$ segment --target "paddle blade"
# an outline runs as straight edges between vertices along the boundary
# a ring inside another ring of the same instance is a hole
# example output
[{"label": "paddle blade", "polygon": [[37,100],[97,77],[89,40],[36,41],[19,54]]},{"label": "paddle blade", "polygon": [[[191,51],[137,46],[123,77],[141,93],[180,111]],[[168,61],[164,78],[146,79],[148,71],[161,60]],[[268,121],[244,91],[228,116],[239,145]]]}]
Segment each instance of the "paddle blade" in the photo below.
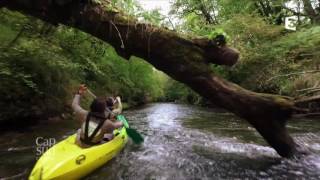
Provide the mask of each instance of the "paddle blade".
[{"label": "paddle blade", "polygon": [[144,139],[140,133],[139,133],[134,129],[130,128],[126,128],[126,131],[128,135],[133,141],[135,144],[139,144],[143,142],[144,140]]}]

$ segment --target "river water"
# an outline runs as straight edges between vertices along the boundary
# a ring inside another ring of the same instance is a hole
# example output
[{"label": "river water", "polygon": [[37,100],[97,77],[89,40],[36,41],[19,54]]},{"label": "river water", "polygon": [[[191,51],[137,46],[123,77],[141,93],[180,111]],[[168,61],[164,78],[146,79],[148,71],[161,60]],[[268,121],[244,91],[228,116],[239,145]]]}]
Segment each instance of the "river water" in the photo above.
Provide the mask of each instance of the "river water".
[{"label": "river water", "polygon": [[[246,122],[231,114],[220,110],[187,105],[164,103],[155,103],[136,109],[126,111],[125,114],[131,126],[140,131],[145,136],[145,142],[141,145],[135,145],[130,141],[118,156],[85,178],[91,180],[108,179],[106,180],[128,179],[147,180],[151,179],[160,180],[206,179],[320,179],[320,120],[292,119],[288,125],[288,129],[298,144],[311,153],[298,159],[287,160],[279,157],[275,151],[269,147],[256,131]],[[36,161],[36,157],[39,152],[39,143],[43,145],[53,139],[59,141],[74,133],[79,126],[74,120],[63,120],[65,121],[52,122],[35,126],[20,132],[12,132],[1,135],[0,140],[0,177],[7,179],[26,179]]]}]

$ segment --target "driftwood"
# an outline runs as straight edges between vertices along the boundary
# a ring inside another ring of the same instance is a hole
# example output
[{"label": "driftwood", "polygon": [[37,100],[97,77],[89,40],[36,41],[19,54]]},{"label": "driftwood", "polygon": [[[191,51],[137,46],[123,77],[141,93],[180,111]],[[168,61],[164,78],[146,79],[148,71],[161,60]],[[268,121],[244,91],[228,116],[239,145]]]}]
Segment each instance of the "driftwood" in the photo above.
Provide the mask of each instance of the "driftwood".
[{"label": "driftwood", "polygon": [[295,104],[297,105],[303,103],[307,103],[319,101],[320,103],[320,95],[316,95],[318,96],[314,96],[300,99],[295,100]]},{"label": "driftwood", "polygon": [[320,95],[316,95],[316,96],[302,98],[295,100],[296,107],[297,106],[301,108],[299,109],[304,108],[308,110],[304,112],[300,111],[296,111],[294,115],[294,117],[301,117],[312,118],[319,117],[320,113]]},{"label": "driftwood", "polygon": [[297,90],[297,92],[303,92],[316,90],[320,90],[320,87],[313,87],[309,88],[301,89]]},{"label": "driftwood", "polygon": [[295,75],[299,75],[311,73],[316,73],[320,72],[320,70],[308,70],[310,71],[305,71],[292,73],[279,75],[272,77],[265,82],[268,82],[274,79],[281,77],[287,77]]},{"label": "driftwood", "polygon": [[236,62],[239,56],[238,52],[226,46],[217,46],[210,44],[210,40],[202,39],[200,43],[197,39],[188,39],[172,31],[147,24],[140,23],[117,10],[115,11],[108,2],[102,0],[96,4],[78,0],[0,0],[0,7],[4,7],[34,16],[48,22],[55,24],[59,23],[79,29],[105,41],[112,45],[121,57],[129,59],[132,55],[143,58],[155,67],[177,80],[184,83],[204,97],[208,99],[213,103],[232,112],[248,121],[282,157],[290,157],[296,153],[296,145],[288,133],[285,126],[288,118],[290,118],[295,108],[293,99],[276,95],[254,93],[215,75],[208,66],[208,63],[231,65]]}]

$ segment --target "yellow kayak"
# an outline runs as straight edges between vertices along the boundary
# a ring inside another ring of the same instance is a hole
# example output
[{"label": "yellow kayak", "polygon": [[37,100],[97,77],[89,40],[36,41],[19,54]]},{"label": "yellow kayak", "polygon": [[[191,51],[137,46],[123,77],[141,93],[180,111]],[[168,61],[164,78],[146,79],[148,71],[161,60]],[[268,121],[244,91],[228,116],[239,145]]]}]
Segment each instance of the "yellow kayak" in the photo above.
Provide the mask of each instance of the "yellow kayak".
[{"label": "yellow kayak", "polygon": [[[128,140],[128,138],[125,127],[119,130],[115,130],[114,134],[116,135],[112,140],[106,143],[88,148],[82,148],[75,144],[76,134],[71,136],[57,144],[52,147],[42,155],[36,164],[31,173],[28,180],[56,179],[63,179],[65,180],[78,179],[87,175],[104,164],[118,154],[125,145]],[[124,122],[125,126],[128,127],[128,124],[122,115],[119,119]]]}]

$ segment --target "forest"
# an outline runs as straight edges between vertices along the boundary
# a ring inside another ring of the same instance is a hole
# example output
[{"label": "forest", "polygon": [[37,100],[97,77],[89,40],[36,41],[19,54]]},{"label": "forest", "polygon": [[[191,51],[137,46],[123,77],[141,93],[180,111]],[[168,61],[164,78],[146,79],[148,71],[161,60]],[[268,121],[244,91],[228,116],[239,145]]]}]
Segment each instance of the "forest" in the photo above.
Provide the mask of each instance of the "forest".
[{"label": "forest", "polygon": [[[319,114],[320,69],[320,1],[312,0],[259,0],[255,1],[247,0],[238,1],[224,0],[173,0],[168,16],[161,14],[159,8],[148,12],[140,6],[138,1],[130,0],[94,0],[90,1],[68,0],[40,1],[17,1],[1,0],[0,5],[0,42],[0,78],[1,106],[0,119],[1,127],[23,126],[54,117],[61,117],[71,111],[70,104],[74,93],[79,84],[84,83],[100,96],[120,95],[128,108],[151,102],[174,102],[187,103],[205,106],[217,106],[222,107],[249,121],[282,156],[289,156],[293,153],[291,140],[283,126],[292,113],[314,115]],[[262,118],[265,113],[276,122],[269,126],[265,122],[268,117]],[[275,127],[280,134],[271,136],[269,130]],[[211,42],[222,50],[209,47]],[[284,141],[289,147],[279,147]],[[290,21],[290,28],[286,28],[286,21]],[[251,107],[246,113],[244,107]]]},{"label": "forest", "polygon": [[103,0],[0,0],[0,151],[0,179],[168,179],[320,179],[320,124],[320,0]]}]

